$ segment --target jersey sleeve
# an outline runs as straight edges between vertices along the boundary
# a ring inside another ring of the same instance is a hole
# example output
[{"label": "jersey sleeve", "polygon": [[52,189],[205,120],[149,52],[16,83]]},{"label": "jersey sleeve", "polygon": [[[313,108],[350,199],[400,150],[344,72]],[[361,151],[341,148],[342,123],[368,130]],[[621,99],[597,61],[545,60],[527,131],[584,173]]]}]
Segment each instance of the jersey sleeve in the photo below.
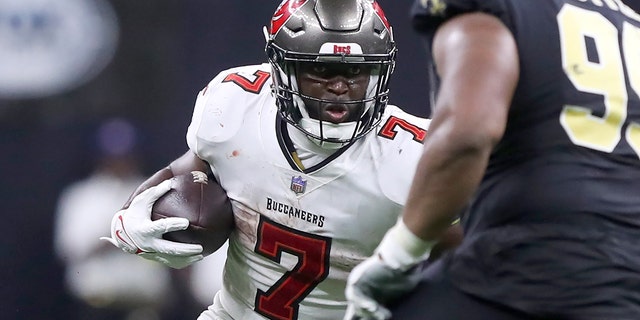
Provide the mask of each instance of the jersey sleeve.
[{"label": "jersey sleeve", "polygon": [[509,29],[513,30],[511,19],[508,13],[510,0],[415,0],[411,10],[412,22],[413,27],[417,32],[425,35],[431,37],[439,25],[448,20],[458,15],[466,13],[481,12],[493,15],[500,19]]},{"label": "jersey sleeve", "polygon": [[229,69],[220,73],[204,88],[198,93],[193,112],[192,119],[187,131],[186,138],[188,147],[196,154],[202,158],[206,158],[216,144],[227,141],[235,135],[241,127],[246,113],[251,111],[258,106],[256,102],[269,90],[269,84],[265,83],[256,92],[249,92],[238,83],[237,79],[245,79],[249,82],[254,79],[256,74],[267,74],[270,70],[267,64],[262,65],[246,66]]},{"label": "jersey sleeve", "polygon": [[417,165],[422,153],[424,140],[427,136],[430,119],[423,118],[412,115],[393,105],[388,105],[377,133],[377,137],[381,145],[382,153],[379,160],[378,177],[381,188],[385,196],[401,206],[405,204]]}]

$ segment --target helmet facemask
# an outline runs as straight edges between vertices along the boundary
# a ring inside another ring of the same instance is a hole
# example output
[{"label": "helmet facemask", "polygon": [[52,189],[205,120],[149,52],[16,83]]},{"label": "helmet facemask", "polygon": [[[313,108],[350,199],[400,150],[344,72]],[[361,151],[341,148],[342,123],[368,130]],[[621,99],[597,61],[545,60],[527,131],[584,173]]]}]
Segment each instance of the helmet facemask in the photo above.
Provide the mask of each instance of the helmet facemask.
[{"label": "helmet facemask", "polygon": [[[326,148],[339,148],[363,136],[370,131],[379,123],[388,101],[388,81],[394,67],[396,47],[393,41],[390,27],[386,27],[371,1],[352,0],[360,11],[360,26],[352,30],[332,31],[325,27],[321,28],[318,24],[322,22],[322,14],[317,12],[322,0],[317,1],[302,2],[301,6],[291,9],[290,16],[278,32],[274,33],[273,24],[271,33],[265,32],[267,40],[266,52],[272,68],[273,89],[281,117],[309,137],[313,141]],[[301,92],[300,87],[301,68],[313,64],[329,68],[354,68],[368,73],[366,89],[362,97],[352,100],[324,100]],[[318,116],[323,105],[345,104],[352,110],[349,119],[340,123],[324,120]],[[298,10],[313,10],[313,19],[309,19],[309,14],[296,14]],[[331,15],[331,6],[324,4],[325,15]],[[283,2],[277,13],[282,11],[282,6],[289,2]],[[305,30],[295,29],[302,25]]]}]

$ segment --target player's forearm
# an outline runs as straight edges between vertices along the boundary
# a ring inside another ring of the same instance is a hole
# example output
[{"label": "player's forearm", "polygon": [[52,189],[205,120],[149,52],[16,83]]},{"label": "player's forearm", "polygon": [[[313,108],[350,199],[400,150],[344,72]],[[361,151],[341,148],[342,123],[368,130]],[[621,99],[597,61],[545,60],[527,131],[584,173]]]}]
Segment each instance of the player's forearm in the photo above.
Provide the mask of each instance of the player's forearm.
[{"label": "player's forearm", "polygon": [[425,146],[425,150],[418,166],[403,216],[404,222],[413,233],[424,240],[435,240],[439,239],[464,207],[465,207],[482,178],[493,144],[489,142],[481,142],[477,141],[454,143],[459,138],[449,134],[444,134],[440,136],[432,136]]},{"label": "player's forearm", "polygon": [[438,240],[431,250],[429,257],[429,261],[434,261],[440,257],[446,252],[455,248],[462,242],[463,238],[463,231],[460,223],[454,223],[445,230],[443,234]]}]

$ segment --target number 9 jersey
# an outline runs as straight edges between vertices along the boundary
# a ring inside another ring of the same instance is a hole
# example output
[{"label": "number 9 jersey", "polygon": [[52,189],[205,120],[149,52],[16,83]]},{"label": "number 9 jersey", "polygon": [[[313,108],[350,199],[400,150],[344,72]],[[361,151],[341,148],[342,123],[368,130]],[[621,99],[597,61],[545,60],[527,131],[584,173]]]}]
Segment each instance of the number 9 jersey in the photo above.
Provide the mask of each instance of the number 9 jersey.
[{"label": "number 9 jersey", "polygon": [[[187,142],[192,151],[209,163],[216,178],[227,192],[233,206],[236,227],[231,236],[224,273],[223,289],[216,295],[214,303],[198,319],[341,319],[346,309],[344,293],[347,275],[354,266],[371,255],[387,230],[394,225],[404,205],[426,134],[428,120],[407,114],[395,106],[388,105],[379,125],[370,133],[333,153],[321,148],[279,117],[271,86],[270,65],[264,64],[230,69],[221,73],[198,95],[192,121],[187,132]],[[327,157],[307,169],[300,159],[302,149],[308,154],[318,154]]]},{"label": "number 9 jersey", "polygon": [[[430,44],[437,26],[462,13],[483,12],[495,16],[512,32],[519,54],[520,76],[509,111],[507,127],[503,137],[492,153],[485,176],[462,222],[465,233],[465,242],[448,261],[452,281],[462,290],[480,297],[532,313],[547,310],[551,314],[565,314],[572,319],[630,319],[638,318],[640,299],[640,248],[637,244],[640,234],[640,15],[617,0],[417,0],[413,8],[413,24]],[[626,309],[629,313],[613,314]]]}]

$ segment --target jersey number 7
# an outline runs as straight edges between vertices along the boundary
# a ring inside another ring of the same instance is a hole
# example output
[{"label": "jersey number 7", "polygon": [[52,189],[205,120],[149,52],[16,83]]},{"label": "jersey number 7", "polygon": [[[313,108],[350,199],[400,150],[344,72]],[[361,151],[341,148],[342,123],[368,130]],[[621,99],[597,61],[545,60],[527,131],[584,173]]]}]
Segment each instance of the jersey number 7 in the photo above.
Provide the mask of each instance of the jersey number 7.
[{"label": "jersey number 7", "polygon": [[283,251],[298,257],[298,262],[291,270],[287,272],[272,286],[266,291],[258,290],[255,301],[255,311],[270,319],[287,320],[297,319],[299,304],[318,284],[326,278],[329,272],[330,260],[331,238],[305,233],[279,224],[262,217],[259,223],[257,233],[257,241],[255,251],[259,254],[275,262],[280,263]]}]

